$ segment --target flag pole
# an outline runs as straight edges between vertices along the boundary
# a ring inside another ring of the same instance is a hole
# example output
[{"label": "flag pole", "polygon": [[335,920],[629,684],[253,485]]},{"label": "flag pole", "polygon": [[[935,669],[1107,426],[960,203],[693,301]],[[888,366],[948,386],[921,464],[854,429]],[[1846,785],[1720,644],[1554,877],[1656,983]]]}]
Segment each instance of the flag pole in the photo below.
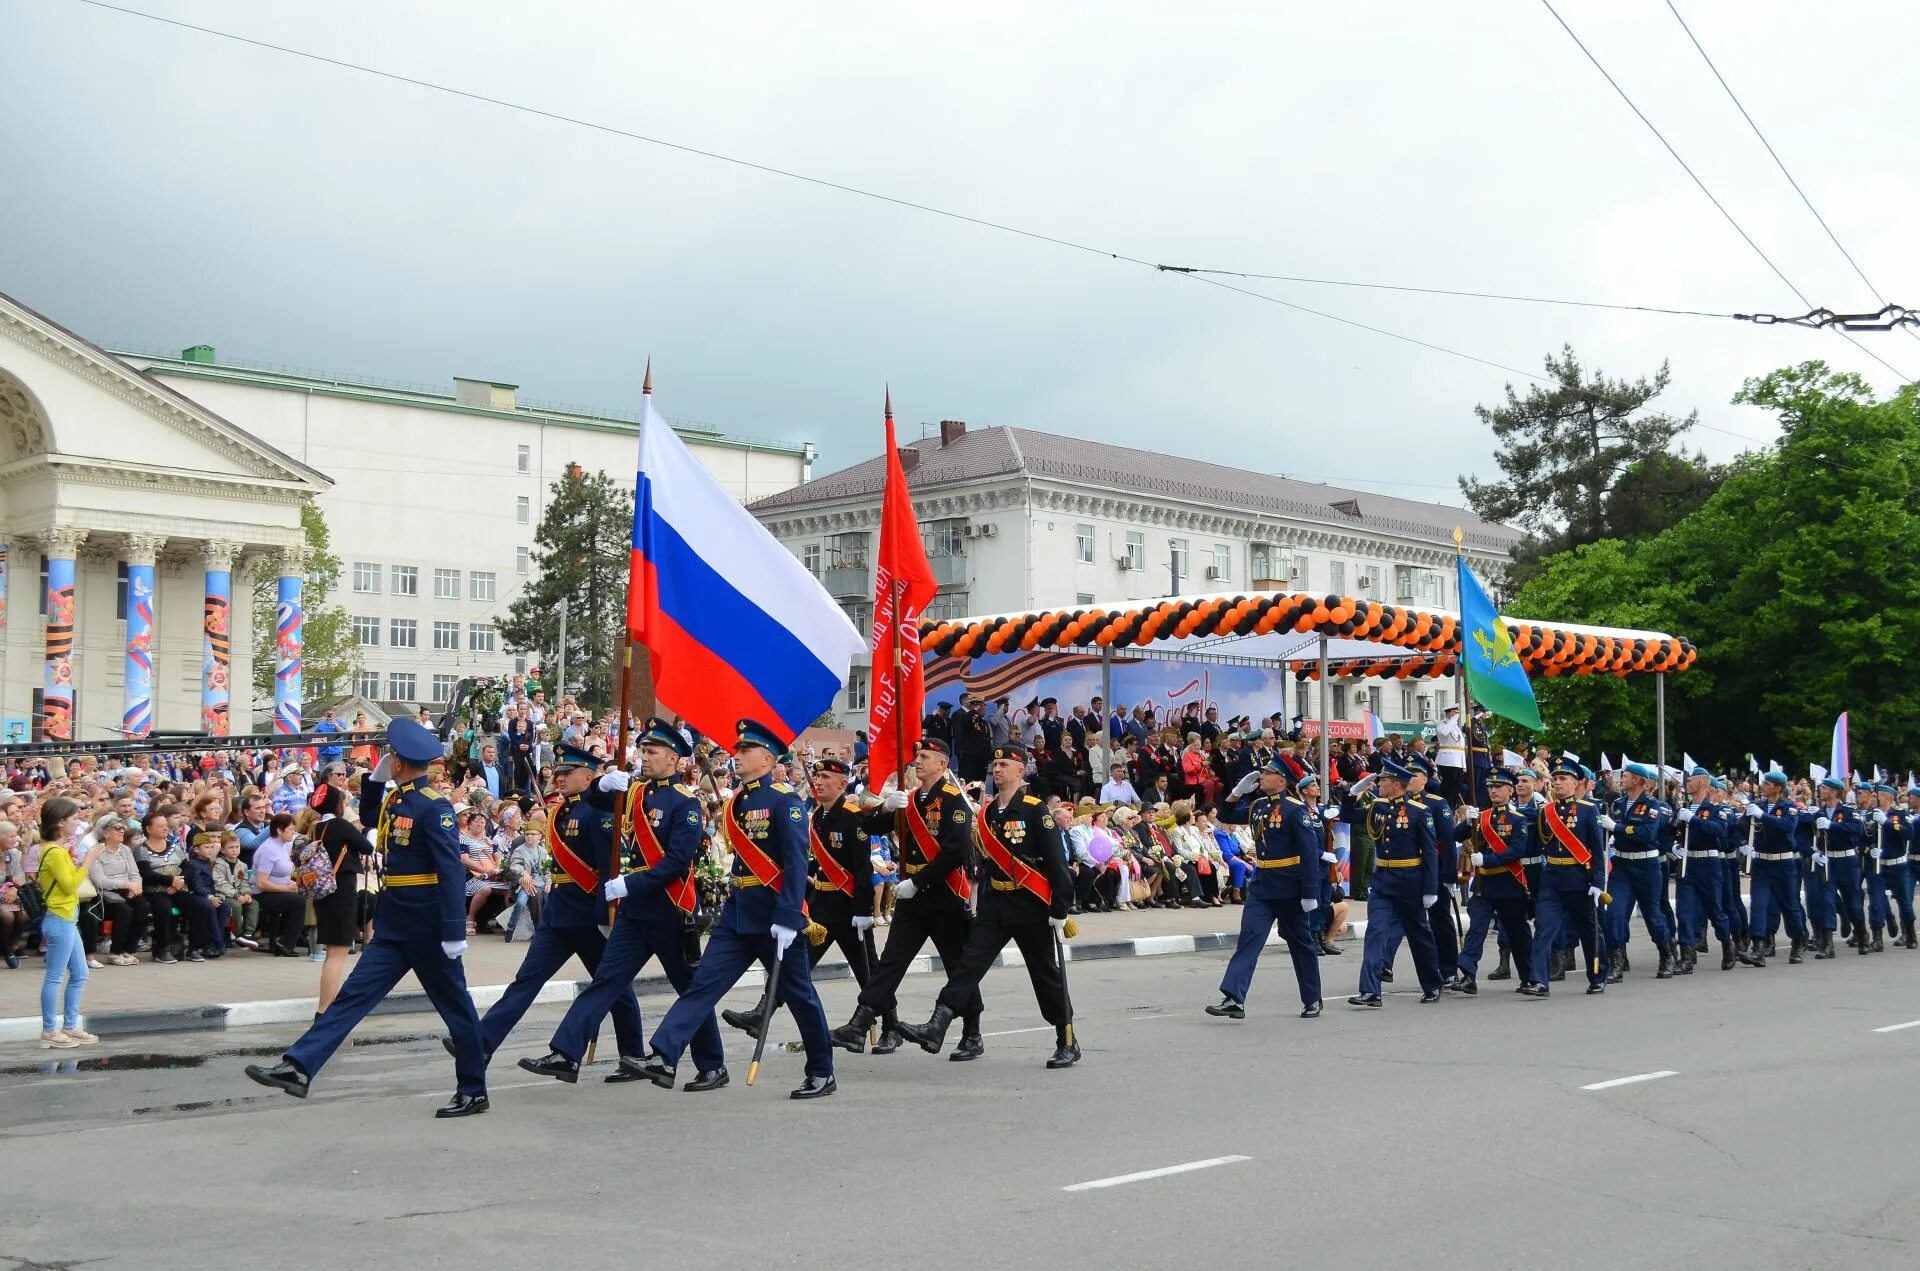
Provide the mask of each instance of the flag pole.
[{"label": "flag pole", "polygon": [[[1472,703],[1470,685],[1467,669],[1468,665],[1466,644],[1468,633],[1464,622],[1457,624],[1458,648],[1456,654],[1456,667],[1461,695],[1461,710],[1467,745],[1466,792],[1470,803],[1480,795],[1475,782],[1472,745]],[[1456,545],[1457,563],[1464,562],[1464,532],[1461,526],[1455,525],[1451,536]],[[1489,760],[1491,765],[1491,742],[1489,738]],[[1496,610],[1494,619],[1500,618]]]},{"label": "flag pole", "polygon": [[[898,709],[901,698],[900,689],[903,672],[903,653],[901,629],[903,618],[901,609],[904,591],[903,580],[893,576],[889,581],[891,613],[891,660],[895,700],[891,723],[894,736],[895,775],[896,789],[906,792],[906,724]],[[892,436],[893,413],[891,408],[890,385],[885,387],[884,412],[888,435]]]}]

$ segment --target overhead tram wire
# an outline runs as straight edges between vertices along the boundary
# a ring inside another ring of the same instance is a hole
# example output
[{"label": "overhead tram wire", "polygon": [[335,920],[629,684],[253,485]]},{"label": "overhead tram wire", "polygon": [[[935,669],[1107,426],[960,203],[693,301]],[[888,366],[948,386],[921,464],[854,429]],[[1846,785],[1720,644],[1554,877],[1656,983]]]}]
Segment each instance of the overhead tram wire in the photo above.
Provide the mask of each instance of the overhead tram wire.
[{"label": "overhead tram wire", "polygon": [[[1713,75],[1809,212],[1872,295],[1884,306],[1889,304],[1885,294],[1866,276],[1863,269],[1838,238],[1836,233],[1820,213],[1720,71],[1672,0],[1666,0],[1667,6]],[[1911,339],[1920,340],[1920,333],[1902,326]]]},{"label": "overhead tram wire", "polygon": [[[1810,310],[1817,308],[1749,234],[1600,61],[1559,13],[1550,0],[1540,0],[1544,7],[1621,99],[1654,136],[1739,236],[1767,266]],[[1842,330],[1835,328],[1836,334],[1895,374],[1904,385],[1913,379]]]}]

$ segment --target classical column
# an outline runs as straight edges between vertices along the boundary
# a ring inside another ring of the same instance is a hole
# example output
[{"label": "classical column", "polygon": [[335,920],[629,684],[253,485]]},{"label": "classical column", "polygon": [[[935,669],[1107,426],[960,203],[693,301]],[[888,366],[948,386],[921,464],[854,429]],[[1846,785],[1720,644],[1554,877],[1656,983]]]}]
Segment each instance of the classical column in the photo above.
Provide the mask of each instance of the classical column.
[{"label": "classical column", "polygon": [[47,583],[43,698],[36,736],[46,740],[65,741],[74,738],[74,674],[72,662],[76,622],[75,559],[79,547],[86,537],[86,531],[73,527],[55,527],[41,532],[40,541],[46,563]]},{"label": "classical column", "polygon": [[0,635],[3,635],[6,627],[10,544],[0,542]]},{"label": "classical column", "polygon": [[165,537],[142,533],[127,534],[124,549],[128,585],[122,730],[129,736],[147,736],[153,729],[154,700],[152,647],[155,628],[155,559]]},{"label": "classical column", "polygon": [[283,735],[302,732],[303,680],[303,583],[311,555],[305,546],[285,547],[281,553],[277,585],[274,684],[274,731]]},{"label": "classical column", "polygon": [[240,549],[240,544],[223,541],[206,541],[202,547],[205,566],[203,622],[202,728],[208,735],[230,735],[232,564]]}]

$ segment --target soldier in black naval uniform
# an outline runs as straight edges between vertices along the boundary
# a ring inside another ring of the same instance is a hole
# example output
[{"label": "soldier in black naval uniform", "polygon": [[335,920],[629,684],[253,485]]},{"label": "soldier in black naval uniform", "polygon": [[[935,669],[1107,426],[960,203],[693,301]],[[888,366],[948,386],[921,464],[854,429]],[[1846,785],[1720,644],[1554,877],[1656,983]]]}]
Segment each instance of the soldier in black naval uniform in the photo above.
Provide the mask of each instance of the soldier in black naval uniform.
[{"label": "soldier in black naval uniform", "polygon": [[[895,1011],[899,985],[924,944],[931,940],[946,969],[959,966],[972,921],[968,908],[971,893],[966,867],[971,851],[971,811],[959,787],[948,778],[949,747],[937,739],[924,738],[917,743],[914,768],[918,789],[890,791],[863,827],[868,834],[892,834],[902,872],[886,945],[850,1021],[833,1032],[833,1044],[858,1054],[865,1050],[870,1027],[878,1016],[884,1025],[876,1054],[892,1053],[901,1043]],[[964,1036],[950,1059],[972,1060],[985,1052],[978,1025],[982,1008],[977,986],[960,1008]]]},{"label": "soldier in black naval uniform", "polygon": [[981,904],[957,967],[953,965],[929,1020],[923,1026],[901,1025],[901,1033],[930,1053],[938,1053],[955,1014],[977,1000],[979,983],[1009,939],[1019,946],[1042,1014],[1056,1028],[1057,1048],[1046,1067],[1058,1069],[1071,1066],[1082,1056],[1074,1035],[1061,962],[1065,951],[1058,938],[1065,926],[1073,892],[1064,845],[1042,800],[1027,792],[1022,783],[1027,761],[1026,748],[1011,742],[995,748],[990,770],[996,794],[974,817],[986,866]]},{"label": "soldier in black naval uniform", "polygon": [[[846,762],[832,757],[816,763],[811,782],[814,800],[810,818],[809,846],[811,863],[809,917],[827,933],[818,943],[809,942],[808,958],[815,968],[832,945],[840,948],[858,985],[864,989],[870,978],[866,933],[874,920],[861,903],[862,896],[871,897],[871,852],[864,826],[865,816],[858,803],[846,794],[852,771]],[[721,1012],[724,1022],[757,1038],[764,1018],[756,1012],[727,1010]]]},{"label": "soldier in black naval uniform", "polygon": [[377,769],[378,779],[390,782],[379,814],[379,839],[387,857],[387,871],[377,904],[375,934],[331,1005],[274,1066],[248,1065],[250,1079],[305,1099],[311,1081],[360,1020],[373,1010],[408,971],[412,972],[449,1029],[456,1064],[457,1094],[435,1114],[443,1119],[487,1112],[486,1059],[479,1022],[466,986],[461,957],[465,950],[465,867],[461,864],[452,806],[427,783],[428,767],[443,757],[439,738],[413,720],[397,719],[388,728],[389,755]]},{"label": "soldier in black naval uniform", "polygon": [[[676,993],[686,991],[693,975],[683,940],[683,928],[697,907],[698,891],[691,874],[704,840],[700,803],[693,789],[674,783],[678,761],[693,754],[685,736],[665,721],[653,717],[640,735],[641,781],[634,785],[626,772],[609,772],[599,782],[606,790],[627,790],[619,827],[627,869],[606,881],[604,893],[620,907],[591,985],[575,999],[553,1037],[549,1055],[519,1060],[520,1068],[571,1083],[577,1081],[581,1059],[608,1011],[634,999],[633,979],[655,957]],[[695,1093],[728,1085],[721,1036],[710,1018],[694,1034],[690,1045],[699,1071],[684,1089]],[[639,1081],[641,1056],[622,1047],[622,1060],[607,1083]]]}]

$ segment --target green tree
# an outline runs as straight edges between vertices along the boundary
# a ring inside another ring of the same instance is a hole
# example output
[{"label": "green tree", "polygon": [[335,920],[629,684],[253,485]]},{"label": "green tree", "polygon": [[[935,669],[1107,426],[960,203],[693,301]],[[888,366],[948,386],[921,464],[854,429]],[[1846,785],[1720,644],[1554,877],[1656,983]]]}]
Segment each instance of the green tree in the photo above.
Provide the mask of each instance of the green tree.
[{"label": "green tree", "polygon": [[[309,704],[339,697],[350,691],[359,663],[359,651],[348,614],[342,606],[328,603],[343,569],[339,557],[331,551],[329,530],[318,506],[310,502],[301,507],[302,527],[310,558],[303,591],[303,687]],[[252,602],[254,646],[252,687],[256,698],[270,713],[274,687],[278,576],[269,568],[254,579]],[[313,709],[305,710],[309,720],[318,713]]]},{"label": "green tree", "polygon": [[[496,624],[509,647],[534,652],[543,671],[557,667],[562,600],[567,608],[566,672],[569,683],[580,686],[581,705],[597,711],[613,704],[622,647],[633,514],[631,491],[601,472],[589,474],[572,465],[551,487],[549,502],[536,533],[533,560],[535,575]],[[568,688],[557,684],[552,691],[555,699]]]}]

